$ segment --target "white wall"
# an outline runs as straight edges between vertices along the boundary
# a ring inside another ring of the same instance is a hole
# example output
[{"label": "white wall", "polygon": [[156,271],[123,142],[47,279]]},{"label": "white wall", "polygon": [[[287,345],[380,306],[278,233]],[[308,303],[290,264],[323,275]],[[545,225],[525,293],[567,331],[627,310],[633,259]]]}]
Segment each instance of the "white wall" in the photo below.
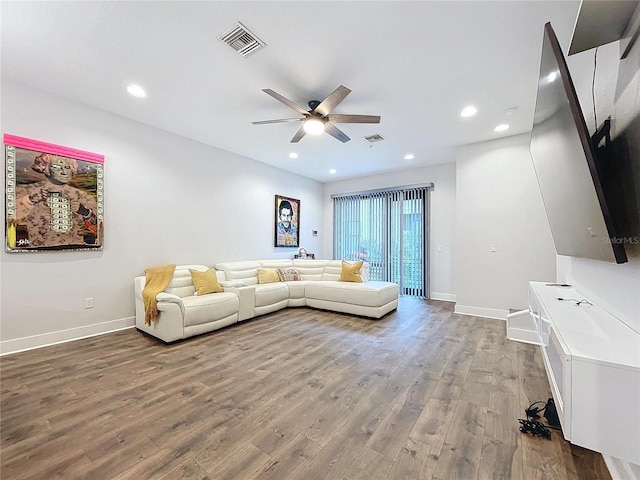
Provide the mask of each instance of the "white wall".
[{"label": "white wall", "polygon": [[[105,235],[103,252],[6,253],[3,248],[0,257],[1,299],[0,350],[6,352],[134,325],[133,277],[143,274],[145,267],[169,263],[195,263],[209,265],[224,261],[256,258],[291,258],[297,249],[273,248],[274,196],[278,194],[301,199],[301,245],[322,256],[323,231],[318,238],[311,235],[312,228],[320,230],[323,220],[323,185],[318,182],[218,149],[47,94],[3,79],[1,103],[2,132],[99,153],[105,155]],[[85,309],[83,303],[88,296],[94,298],[94,309]]]},{"label": "white wall", "polygon": [[[505,319],[509,309],[522,309],[527,307],[528,282],[533,280],[548,281],[555,279],[555,249],[529,151],[529,135],[519,135],[499,140],[461,147],[457,153],[456,271],[456,312]],[[497,251],[490,251],[493,244]]]},{"label": "white wall", "polygon": [[[433,182],[435,187],[430,193],[430,263],[429,267],[431,298],[450,301],[455,301],[454,261],[455,257],[454,246],[456,208],[455,163],[448,163],[439,165],[394,172],[329,183],[325,184],[324,193],[324,250],[328,256],[332,256],[333,248],[333,207],[331,195],[335,194],[364,191],[381,188],[419,184]],[[442,246],[442,251],[438,251],[438,246]]]},{"label": "white wall", "polygon": [[[619,41],[598,48],[595,90],[597,120],[599,124],[608,116],[612,116],[612,133],[614,145],[624,139],[624,151],[617,150],[615,154],[625,156],[631,163],[634,176],[633,183],[636,187],[636,205],[640,205],[640,40],[636,42],[626,59],[620,60]],[[626,247],[629,263],[619,265],[578,258],[560,257],[558,261],[558,279],[573,284],[593,302],[600,305],[636,331],[640,333],[640,232],[631,232]],[[594,57],[597,51],[593,50],[569,57],[567,62],[575,84],[590,84],[593,74]],[[577,88],[577,92],[588,127],[592,133],[595,129],[591,88]],[[640,207],[629,213],[640,218]]]}]

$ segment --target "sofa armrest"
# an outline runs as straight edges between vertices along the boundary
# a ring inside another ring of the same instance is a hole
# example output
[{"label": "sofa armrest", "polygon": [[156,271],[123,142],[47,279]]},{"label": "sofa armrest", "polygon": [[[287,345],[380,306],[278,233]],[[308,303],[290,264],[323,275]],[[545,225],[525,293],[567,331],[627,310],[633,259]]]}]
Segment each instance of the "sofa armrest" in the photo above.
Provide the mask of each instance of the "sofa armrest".
[{"label": "sofa armrest", "polygon": [[227,286],[223,287],[225,292],[233,293],[237,295],[239,299],[238,321],[246,320],[255,317],[255,286],[244,285],[240,287],[231,287]]},{"label": "sofa armrest", "polygon": [[177,295],[165,292],[160,292],[156,295],[156,299],[159,303],[161,301],[181,304],[183,303],[181,297],[177,296]]},{"label": "sofa armrest", "polygon": [[165,311],[170,309],[169,305],[173,304],[177,304],[179,307],[183,318],[184,318],[185,310],[184,301],[183,303],[182,298],[176,295],[164,292],[159,292],[156,297],[158,311]]}]

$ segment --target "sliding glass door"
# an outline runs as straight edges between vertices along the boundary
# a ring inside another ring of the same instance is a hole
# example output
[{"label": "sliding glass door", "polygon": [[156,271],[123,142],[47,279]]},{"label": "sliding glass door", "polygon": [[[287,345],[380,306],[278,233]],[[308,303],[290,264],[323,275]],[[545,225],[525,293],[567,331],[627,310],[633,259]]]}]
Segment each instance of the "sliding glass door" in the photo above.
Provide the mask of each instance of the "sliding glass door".
[{"label": "sliding glass door", "polygon": [[423,297],[428,297],[428,197],[429,185],[409,188],[374,191],[333,197],[334,205],[334,258],[349,260],[367,260],[371,265],[371,279],[398,282],[402,294]]}]

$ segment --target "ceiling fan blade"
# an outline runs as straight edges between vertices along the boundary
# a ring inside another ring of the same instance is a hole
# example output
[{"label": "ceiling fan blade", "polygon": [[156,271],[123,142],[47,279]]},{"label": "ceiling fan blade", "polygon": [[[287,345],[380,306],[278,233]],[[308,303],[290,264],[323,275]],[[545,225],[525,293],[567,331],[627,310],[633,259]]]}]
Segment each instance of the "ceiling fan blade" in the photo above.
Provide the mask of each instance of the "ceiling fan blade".
[{"label": "ceiling fan blade", "polygon": [[380,123],[380,116],[368,115],[342,114],[332,114],[328,116],[328,121],[336,123],[366,123],[375,124]]},{"label": "ceiling fan blade", "polygon": [[290,143],[296,143],[298,142],[305,136],[306,132],[304,129],[304,123],[296,133],[292,139]]},{"label": "ceiling fan blade", "polygon": [[263,93],[264,92],[286,105],[297,112],[303,115],[307,115],[308,111],[281,95],[270,89],[263,89]]},{"label": "ceiling fan blade", "polygon": [[315,112],[319,113],[323,116],[327,116],[336,106],[342,102],[351,91],[351,90],[341,85],[330,94],[315,108]]},{"label": "ceiling fan blade", "polygon": [[325,132],[329,134],[344,143],[348,142],[350,139],[347,135],[332,124],[328,122],[326,123],[325,124]]},{"label": "ceiling fan blade", "polygon": [[304,118],[290,118],[286,119],[279,119],[260,121],[251,122],[252,124],[257,125],[265,124],[284,123],[300,121],[302,121],[306,119]]}]

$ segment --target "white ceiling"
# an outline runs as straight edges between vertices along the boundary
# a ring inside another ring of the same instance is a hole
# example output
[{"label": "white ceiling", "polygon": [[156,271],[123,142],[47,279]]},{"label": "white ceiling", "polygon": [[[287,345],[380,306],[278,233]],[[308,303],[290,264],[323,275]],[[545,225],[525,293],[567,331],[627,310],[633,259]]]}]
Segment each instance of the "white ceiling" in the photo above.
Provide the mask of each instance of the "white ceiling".
[{"label": "white ceiling", "polygon": [[[290,1],[64,2],[1,2],[3,76],[171,132],[324,182],[351,177],[455,161],[455,146],[531,131],[544,23],[550,20],[566,53],[580,2],[576,1]],[[290,143],[299,123],[252,126],[251,121],[293,117],[297,114],[261,90],[268,87],[306,108],[308,100],[322,100],[341,83],[353,91],[333,112],[381,115],[380,125],[338,124],[352,140],[344,144],[326,134],[319,137],[306,136],[297,144]],[[216,38],[239,20],[268,45],[245,59]],[[124,89],[131,81],[146,87],[147,99],[132,98]],[[458,113],[469,103],[480,110],[474,118],[462,119]],[[386,140],[371,145],[361,137],[379,132]],[[492,129],[501,122],[512,125],[507,132],[498,134]],[[293,161],[287,155],[294,150],[300,156]],[[413,153],[416,159],[404,160],[405,153]],[[516,111],[508,116],[507,109],[518,106]]]}]

